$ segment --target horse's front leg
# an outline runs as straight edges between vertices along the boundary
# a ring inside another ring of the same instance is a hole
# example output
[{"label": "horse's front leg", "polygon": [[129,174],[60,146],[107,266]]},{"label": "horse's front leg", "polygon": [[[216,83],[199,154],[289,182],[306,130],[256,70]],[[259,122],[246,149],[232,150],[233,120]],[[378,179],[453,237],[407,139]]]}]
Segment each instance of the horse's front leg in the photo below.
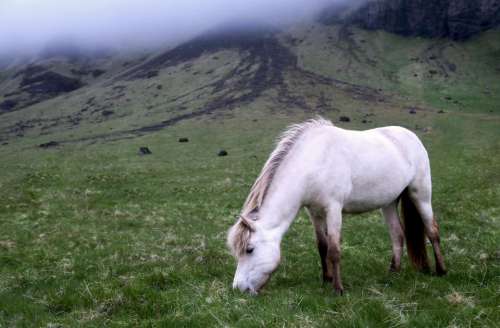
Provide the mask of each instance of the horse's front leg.
[{"label": "horse's front leg", "polygon": [[341,206],[336,204],[331,206],[327,209],[326,223],[327,227],[327,240],[328,244],[327,255],[327,271],[333,273],[333,287],[337,294],[342,295],[343,293],[343,287],[341,279],[340,265],[341,251],[341,236],[342,214]]},{"label": "horse's front leg", "polygon": [[322,276],[323,282],[327,282],[331,283],[333,280],[333,271],[328,271],[327,260],[328,242],[327,233],[326,218],[325,211],[321,209],[313,207],[307,207],[308,214],[315,229],[315,232],[318,250],[320,257],[322,269]]}]

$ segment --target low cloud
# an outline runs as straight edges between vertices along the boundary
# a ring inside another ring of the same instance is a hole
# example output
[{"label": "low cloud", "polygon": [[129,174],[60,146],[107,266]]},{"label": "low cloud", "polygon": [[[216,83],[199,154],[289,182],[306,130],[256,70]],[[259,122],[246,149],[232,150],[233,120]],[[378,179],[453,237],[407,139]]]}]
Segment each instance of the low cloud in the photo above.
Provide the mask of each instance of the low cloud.
[{"label": "low cloud", "polygon": [[84,1],[62,0],[3,0],[0,4],[0,54],[35,53],[49,44],[63,40],[67,40],[86,48],[119,47],[127,49],[168,45],[193,36],[224,22],[242,20],[268,23],[278,25],[288,24],[313,17],[318,11],[327,6],[347,0],[88,0]]}]

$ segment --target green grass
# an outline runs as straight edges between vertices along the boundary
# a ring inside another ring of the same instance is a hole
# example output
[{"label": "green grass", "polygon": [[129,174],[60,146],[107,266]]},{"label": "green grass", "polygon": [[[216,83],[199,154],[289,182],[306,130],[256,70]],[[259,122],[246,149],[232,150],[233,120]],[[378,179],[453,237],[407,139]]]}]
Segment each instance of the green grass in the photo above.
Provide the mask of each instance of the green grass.
[{"label": "green grass", "polygon": [[[51,140],[65,141],[138,128],[202,108],[223,91],[203,88],[237,67],[244,55],[233,49],[205,55],[192,61],[160,70],[158,77],[106,84],[104,80],[69,94],[0,117],[0,132],[8,143],[0,148],[0,327],[204,327],[209,326],[370,327],[493,327],[500,322],[500,110],[499,45],[498,30],[464,43],[452,43],[441,40],[407,39],[384,33],[351,29],[351,36],[337,28],[316,25],[294,27],[279,37],[298,56],[299,67],[321,75],[381,90],[380,100],[337,86],[305,78],[293,69],[282,73],[289,95],[302,99],[309,109],[279,102],[279,88],[272,87],[256,98],[233,109],[221,107],[212,115],[184,121],[155,133],[122,140],[94,139],[84,142],[69,142],[47,150],[36,146]],[[345,217],[343,226],[342,271],[346,295],[335,296],[330,286],[322,285],[313,229],[302,211],[282,242],[283,262],[262,294],[255,298],[230,290],[236,263],[225,247],[226,231],[233,223],[252,184],[273,147],[273,141],[288,124],[300,122],[315,115],[321,102],[326,104],[321,114],[337,122],[340,115],[348,115],[353,121],[338,125],[356,130],[388,125],[401,125],[418,132],[429,152],[433,172],[434,208],[441,226],[443,250],[450,274],[442,278],[413,272],[405,257],[401,274],[388,273],[391,254],[389,235],[379,212]],[[101,112],[86,111],[77,127],[71,125],[66,116],[76,116],[93,96],[97,105],[112,109],[115,114],[103,120]],[[40,118],[54,120],[25,130],[22,138],[9,130],[14,124]],[[112,72],[119,71],[122,61],[103,63]],[[154,154],[138,156],[140,146],[148,146]],[[225,83],[237,86],[242,77],[236,76]],[[228,157],[215,156],[221,148],[230,152]],[[415,115],[408,114],[408,107],[420,107]],[[179,137],[189,137],[190,143],[178,143]],[[441,65],[456,64],[454,71]]]},{"label": "green grass", "polygon": [[[500,206],[498,116],[485,114],[441,114],[410,115],[396,111],[379,118],[389,124],[430,126],[432,131],[421,136],[431,155],[434,183],[434,208],[441,224],[443,244],[449,275],[443,278],[413,272],[406,260],[401,274],[389,274],[390,240],[381,215],[376,212],[346,217],[343,229],[342,271],[347,295],[339,297],[320,282],[320,268],[311,225],[303,212],[297,219],[282,244],[283,262],[267,287],[257,298],[230,290],[235,264],[225,246],[225,235],[270,150],[275,137],[289,123],[304,120],[309,114],[298,112],[283,114],[244,108],[235,112],[232,118],[188,121],[158,133],[135,139],[91,144],[69,144],[55,149],[41,150],[34,147],[39,137],[1,147],[0,176],[0,327],[120,326],[143,327],[270,326],[305,327],[492,327],[500,321]],[[136,150],[143,145],[149,146],[154,155],[138,157]],[[229,156],[223,158],[215,156],[220,147],[228,150]],[[178,143],[177,138],[190,137],[190,143]],[[344,125],[361,129],[361,123]]]}]

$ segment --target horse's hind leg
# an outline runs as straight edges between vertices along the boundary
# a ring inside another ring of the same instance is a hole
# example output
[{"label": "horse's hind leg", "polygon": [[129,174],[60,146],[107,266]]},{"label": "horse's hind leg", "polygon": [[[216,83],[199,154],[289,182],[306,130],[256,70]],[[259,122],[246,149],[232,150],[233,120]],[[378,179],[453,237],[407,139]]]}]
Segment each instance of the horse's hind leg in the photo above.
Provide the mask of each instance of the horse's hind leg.
[{"label": "horse's hind leg", "polygon": [[433,215],[432,207],[430,202],[423,202],[417,200],[415,204],[422,217],[425,226],[426,234],[430,241],[432,245],[434,253],[436,269],[436,273],[439,275],[446,275],[446,269],[440,246],[440,239],[439,228],[438,224]]},{"label": "horse's hind leg", "polygon": [[446,275],[446,269],[443,256],[441,251],[440,244],[439,226],[433,214],[433,211],[431,203],[431,194],[429,189],[421,186],[416,188],[410,186],[409,190],[411,199],[412,199],[423,221],[425,228],[425,232],[431,243],[433,248],[436,267],[436,273],[439,275]]},{"label": "horse's hind leg", "polygon": [[386,223],[389,229],[389,232],[392,243],[392,250],[393,254],[390,267],[390,271],[399,272],[401,267],[401,259],[403,248],[404,239],[404,235],[398,213],[397,208],[397,202],[394,202],[389,205],[381,209],[385,219]]},{"label": "horse's hind leg", "polygon": [[326,216],[324,210],[318,208],[310,207],[306,207],[315,230],[317,245],[321,261],[322,271],[322,277],[324,282],[333,282],[333,272],[328,272],[327,260],[328,242],[327,237]]}]

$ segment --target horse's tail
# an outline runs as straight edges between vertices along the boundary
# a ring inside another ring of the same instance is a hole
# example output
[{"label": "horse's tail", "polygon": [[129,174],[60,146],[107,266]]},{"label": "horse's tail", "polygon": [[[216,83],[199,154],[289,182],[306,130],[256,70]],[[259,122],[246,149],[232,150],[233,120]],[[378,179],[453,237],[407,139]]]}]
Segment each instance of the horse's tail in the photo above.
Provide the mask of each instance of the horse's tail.
[{"label": "horse's tail", "polygon": [[407,247],[408,255],[415,269],[422,271],[429,271],[429,264],[426,249],[426,237],[424,224],[422,218],[409,194],[408,188],[406,188],[401,195],[401,209],[404,227],[404,231]]}]

